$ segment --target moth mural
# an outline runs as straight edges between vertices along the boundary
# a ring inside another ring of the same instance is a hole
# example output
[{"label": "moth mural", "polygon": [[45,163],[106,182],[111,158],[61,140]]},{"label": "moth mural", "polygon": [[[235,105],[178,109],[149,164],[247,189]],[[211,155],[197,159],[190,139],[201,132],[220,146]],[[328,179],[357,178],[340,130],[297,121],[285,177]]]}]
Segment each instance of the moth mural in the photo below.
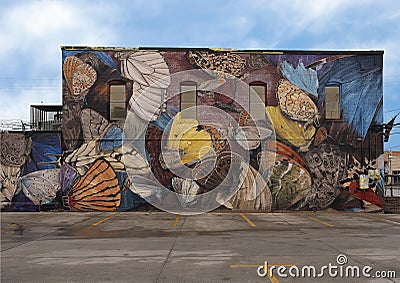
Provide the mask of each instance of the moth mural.
[{"label": "moth mural", "polygon": [[[362,209],[367,203],[383,207],[383,141],[378,129],[383,122],[382,101],[382,52],[374,51],[347,52],[289,51],[280,52],[197,49],[170,49],[84,48],[62,47],[63,110],[61,135],[57,138],[43,135],[39,139],[32,135],[1,133],[0,172],[2,210],[9,203],[8,209],[23,210],[28,206],[12,207],[13,202],[25,203],[36,209],[45,207],[77,211],[119,211],[134,210],[157,203],[169,203],[187,209],[203,203],[210,194],[217,207],[234,210],[324,210],[330,208],[341,210]],[[197,76],[177,74],[196,70]],[[202,106],[220,110],[215,113]],[[198,108],[188,114],[189,106]],[[230,118],[221,121],[223,114]]]}]

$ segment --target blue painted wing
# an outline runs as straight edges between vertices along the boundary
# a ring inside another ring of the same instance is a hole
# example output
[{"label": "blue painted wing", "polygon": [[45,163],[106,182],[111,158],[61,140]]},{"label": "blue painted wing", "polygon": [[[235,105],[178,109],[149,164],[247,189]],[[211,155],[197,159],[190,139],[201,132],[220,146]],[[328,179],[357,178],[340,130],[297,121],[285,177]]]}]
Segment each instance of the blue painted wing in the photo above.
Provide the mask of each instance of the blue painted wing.
[{"label": "blue painted wing", "polygon": [[172,118],[166,113],[161,113],[157,120],[150,122],[153,124],[160,128],[160,129],[165,130],[166,127]]},{"label": "blue painted wing", "polygon": [[62,152],[60,140],[60,137],[58,133],[33,133],[32,137],[32,143],[31,147],[30,160],[25,164],[22,175],[25,175],[31,172],[47,169],[52,169],[56,167],[55,164],[57,160],[57,155],[61,154]]},{"label": "blue painted wing", "polygon": [[105,52],[101,51],[97,51],[89,50],[91,51],[79,50],[63,50],[62,55],[62,63],[64,63],[65,58],[69,56],[74,56],[80,53],[86,52],[90,52],[94,54],[105,64],[112,68],[118,69],[117,68],[118,66],[117,65],[110,56],[108,56]]},{"label": "blue painted wing", "polygon": [[318,81],[317,72],[310,68],[306,69],[302,63],[298,63],[297,69],[290,64],[285,61],[280,64],[280,71],[283,76],[298,87],[303,90],[310,94],[314,95],[316,98],[318,95]]},{"label": "blue painted wing", "polygon": [[330,55],[317,55],[295,54],[264,54],[263,57],[269,61],[273,65],[277,66],[282,62],[286,61],[287,62],[293,66],[297,67],[299,63],[303,63],[306,66],[312,64],[317,61],[327,57]]},{"label": "blue painted wing", "polygon": [[325,86],[332,84],[338,84],[341,86],[340,103],[343,118],[360,136],[365,137],[373,120],[378,121],[382,121],[383,117],[377,117],[377,115],[382,115],[382,100],[383,96],[382,83],[382,64],[381,55],[361,55],[343,58],[326,64],[318,71],[319,85],[318,94],[319,92],[319,106],[325,101]]},{"label": "blue painted wing", "polygon": [[123,131],[119,126],[115,124],[111,124],[105,131],[102,136],[100,140],[100,151],[108,151],[113,150],[117,147],[118,147],[122,146],[124,135]]}]

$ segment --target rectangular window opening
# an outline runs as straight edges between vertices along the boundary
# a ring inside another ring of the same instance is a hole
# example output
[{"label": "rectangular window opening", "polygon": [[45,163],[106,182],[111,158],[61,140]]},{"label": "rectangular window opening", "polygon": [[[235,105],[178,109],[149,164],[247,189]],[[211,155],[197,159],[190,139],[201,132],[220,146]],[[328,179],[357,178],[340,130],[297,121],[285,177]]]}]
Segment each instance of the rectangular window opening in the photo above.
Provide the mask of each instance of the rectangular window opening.
[{"label": "rectangular window opening", "polygon": [[[250,87],[249,102],[249,106],[250,114],[254,120],[260,120],[265,119],[265,112],[266,98],[265,100],[266,94],[266,86],[264,85],[251,85]],[[263,103],[260,103],[260,99],[261,101]]]},{"label": "rectangular window opening", "polygon": [[181,101],[180,101],[182,119],[197,119],[197,114],[195,109],[185,111],[185,110],[190,108],[191,107],[195,107],[197,102],[197,86],[194,84],[188,84],[186,85],[184,84],[180,86]]},{"label": "rectangular window opening", "polygon": [[126,86],[124,85],[110,85],[110,120],[122,120],[126,118]]},{"label": "rectangular window opening", "polygon": [[326,94],[325,103],[325,118],[328,119],[340,119],[340,87],[338,86],[326,86],[325,89]]}]

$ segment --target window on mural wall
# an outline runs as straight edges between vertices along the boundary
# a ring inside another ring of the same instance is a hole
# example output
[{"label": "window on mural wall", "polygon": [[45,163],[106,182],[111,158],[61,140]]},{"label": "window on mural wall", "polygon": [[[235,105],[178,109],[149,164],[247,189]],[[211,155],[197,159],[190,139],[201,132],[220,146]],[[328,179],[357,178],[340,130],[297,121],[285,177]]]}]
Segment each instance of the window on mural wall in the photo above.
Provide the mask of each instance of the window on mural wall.
[{"label": "window on mural wall", "polygon": [[340,87],[338,86],[326,86],[325,89],[325,97],[326,95],[325,102],[325,118],[328,119],[340,119]]},{"label": "window on mural wall", "polygon": [[185,110],[191,107],[192,107],[196,106],[197,96],[197,85],[194,83],[187,82],[189,83],[182,83],[180,86],[180,93],[181,97],[180,102],[180,106],[182,114],[182,119],[196,119],[196,110],[194,109],[186,111],[183,110]]},{"label": "window on mural wall", "polygon": [[266,84],[260,82],[260,83],[256,82],[258,83],[251,83],[250,85],[249,102],[250,113],[253,119],[255,120],[264,119],[265,117],[266,94]]},{"label": "window on mural wall", "polygon": [[121,120],[125,119],[126,115],[126,86],[124,85],[119,85],[115,84],[117,85],[110,85],[110,120]]}]

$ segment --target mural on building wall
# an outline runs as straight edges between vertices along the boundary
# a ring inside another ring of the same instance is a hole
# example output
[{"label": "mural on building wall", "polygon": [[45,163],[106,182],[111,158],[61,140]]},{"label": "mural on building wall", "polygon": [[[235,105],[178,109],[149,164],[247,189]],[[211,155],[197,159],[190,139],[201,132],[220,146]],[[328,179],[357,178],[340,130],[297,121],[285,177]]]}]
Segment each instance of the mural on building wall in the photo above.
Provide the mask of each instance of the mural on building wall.
[{"label": "mural on building wall", "polygon": [[[382,139],[372,126],[382,124],[382,55],[366,54],[333,55],[329,54],[254,54],[204,50],[173,51],[119,50],[84,50],[64,49],[63,54],[63,122],[61,143],[48,137],[33,141],[26,137],[2,134],[1,163],[1,202],[27,202],[34,209],[45,204],[54,204],[54,208],[82,211],[116,211],[135,210],[149,200],[178,202],[182,207],[189,208],[199,200],[195,197],[212,191],[221,184],[239,187],[228,199],[216,198],[220,205],[230,209],[255,210],[289,210],[360,209],[366,201],[381,207],[382,183],[380,159],[383,152]],[[170,93],[177,83],[170,77],[176,73],[189,70],[200,70],[204,72],[204,82],[198,86],[196,105],[210,105],[227,113],[237,122],[237,127],[228,127],[216,122],[205,123],[193,118],[182,118],[179,96],[172,97]],[[267,118],[260,126],[238,101],[250,100],[241,96],[234,82],[237,78],[250,85],[254,82],[266,85],[265,112]],[[126,85],[127,115],[132,123],[124,126],[124,120],[110,119],[110,84],[115,82]],[[340,85],[340,120],[325,119],[325,86]],[[192,178],[176,175],[181,164],[194,171]],[[226,180],[230,169],[237,167],[240,173],[235,180]],[[173,199],[164,195],[161,186],[179,195]],[[250,153],[248,162],[242,162],[240,155],[241,151]],[[230,140],[235,140],[239,152],[234,152]],[[366,144],[377,148],[372,154]],[[13,144],[12,139],[24,140]],[[146,144],[138,143],[141,138]]]}]

